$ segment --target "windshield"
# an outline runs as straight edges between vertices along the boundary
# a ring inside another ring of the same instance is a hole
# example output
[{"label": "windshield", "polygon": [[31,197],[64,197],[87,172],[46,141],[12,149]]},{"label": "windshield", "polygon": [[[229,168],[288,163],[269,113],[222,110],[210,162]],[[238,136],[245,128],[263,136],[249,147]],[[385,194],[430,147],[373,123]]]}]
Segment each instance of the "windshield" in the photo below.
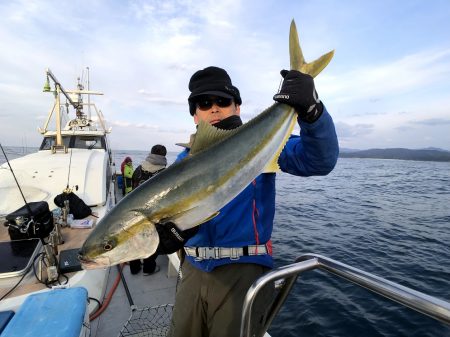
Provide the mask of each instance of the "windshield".
[{"label": "windshield", "polygon": [[[106,149],[106,143],[103,136],[91,136],[75,135],[70,136],[62,136],[64,146],[69,148],[92,149]],[[50,136],[52,137],[45,137],[40,147],[40,150],[51,150],[52,146],[56,144],[56,137]]]}]

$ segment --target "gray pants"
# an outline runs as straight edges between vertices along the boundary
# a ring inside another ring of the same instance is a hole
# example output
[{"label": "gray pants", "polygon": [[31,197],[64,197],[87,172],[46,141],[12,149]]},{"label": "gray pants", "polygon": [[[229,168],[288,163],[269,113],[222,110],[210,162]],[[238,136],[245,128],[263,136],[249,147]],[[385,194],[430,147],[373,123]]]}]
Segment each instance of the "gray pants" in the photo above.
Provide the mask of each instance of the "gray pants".
[{"label": "gray pants", "polygon": [[[211,272],[204,272],[192,266],[189,262],[185,261],[182,266],[183,277],[177,291],[170,332],[167,336],[178,337],[230,337],[239,336],[240,330],[243,301],[248,290],[252,283],[269,269],[260,265],[252,264],[230,264],[216,268]],[[265,290],[262,298],[255,303],[254,310],[255,323],[260,326],[265,319],[265,315],[273,295],[273,288]]]}]

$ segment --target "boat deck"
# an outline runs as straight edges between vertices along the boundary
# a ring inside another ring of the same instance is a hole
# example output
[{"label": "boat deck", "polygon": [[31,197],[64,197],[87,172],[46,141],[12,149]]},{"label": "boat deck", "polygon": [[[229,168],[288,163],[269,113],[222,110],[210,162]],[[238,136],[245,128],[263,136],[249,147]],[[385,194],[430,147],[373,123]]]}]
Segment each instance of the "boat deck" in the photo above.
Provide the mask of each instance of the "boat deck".
[{"label": "boat deck", "polygon": [[[58,251],[60,252],[64,250],[74,249],[80,247],[80,242],[83,242],[92,230],[93,229],[73,229],[67,227],[61,228],[61,232],[64,242],[64,243],[58,246]],[[27,276],[24,281],[20,283],[14,292],[14,296],[23,295],[32,292],[47,289],[44,284],[37,281],[31,271]],[[10,240],[7,227],[0,225],[0,242],[6,242]],[[10,290],[9,280],[0,280],[0,296],[2,296]],[[89,218],[95,222],[97,218],[90,216]],[[73,275],[73,273],[67,273],[67,277]],[[0,223],[4,223],[2,219],[0,219]]]},{"label": "boat deck", "polygon": [[[128,264],[124,265],[122,272],[133,302],[134,306],[137,310],[145,308],[174,303],[177,277],[173,275],[174,271],[172,269],[172,276],[168,278],[168,260],[167,256],[159,256],[156,261],[158,266],[160,266],[160,271],[152,275],[144,276],[142,271],[135,275],[131,274]],[[104,298],[97,299],[102,303],[106,303],[107,298],[117,279],[119,276],[119,282],[117,287],[111,297],[109,304],[103,312],[95,319],[91,321],[91,337],[110,337],[122,335],[119,333],[129,319],[132,312],[123,282],[120,278],[117,266],[112,266],[107,273],[107,283]],[[80,242],[84,241],[92,229],[78,229],[62,228],[62,234],[65,241],[63,245],[57,246],[60,251],[65,249],[78,248]],[[34,281],[34,276],[29,274],[30,281],[20,285],[13,294],[18,295],[33,291],[46,289],[44,285]],[[9,236],[6,227],[0,226],[0,241],[9,241]],[[119,201],[122,197],[116,186],[116,196]],[[10,288],[9,287],[4,288],[0,288],[0,296]]]},{"label": "boat deck", "polygon": [[[156,263],[160,267],[160,271],[151,275],[145,276],[142,271],[138,274],[132,275],[128,264],[124,265],[122,272],[132,300],[136,309],[139,309],[174,303],[177,280],[176,276],[169,277],[168,260],[167,256],[163,255],[157,258]],[[132,312],[131,305],[129,300],[122,280],[120,280],[118,285],[112,296],[108,306],[97,318],[91,321],[91,337],[108,337],[119,336],[122,328],[128,321]],[[110,292],[120,275],[118,271],[118,266],[109,267],[109,272],[105,294],[101,302],[105,303]],[[118,203],[123,197],[118,188],[116,182],[115,187],[115,195]]]},{"label": "boat deck", "polygon": [[[132,275],[128,265],[125,265],[123,269],[123,275],[131,295],[133,302],[137,309],[141,309],[145,307],[151,307],[166,304],[173,304],[175,299],[175,292],[177,277],[168,277],[168,258],[165,256],[158,256],[157,263],[162,270],[152,275],[144,276],[141,270],[140,274]],[[120,331],[130,317],[131,313],[131,307],[122,281],[120,281],[106,310],[96,319],[91,322],[91,337],[105,337],[118,336]],[[107,288],[105,296],[107,296],[116,279],[119,275],[117,266],[112,266],[109,271]]]}]

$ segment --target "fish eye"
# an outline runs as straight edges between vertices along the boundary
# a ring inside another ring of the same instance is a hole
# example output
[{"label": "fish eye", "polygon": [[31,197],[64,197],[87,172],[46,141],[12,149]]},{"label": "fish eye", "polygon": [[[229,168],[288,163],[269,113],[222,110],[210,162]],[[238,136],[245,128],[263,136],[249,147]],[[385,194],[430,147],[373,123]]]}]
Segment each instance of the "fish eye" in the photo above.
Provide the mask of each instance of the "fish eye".
[{"label": "fish eye", "polygon": [[113,249],[114,247],[114,242],[112,240],[108,240],[104,242],[103,247],[104,251],[109,251]]}]

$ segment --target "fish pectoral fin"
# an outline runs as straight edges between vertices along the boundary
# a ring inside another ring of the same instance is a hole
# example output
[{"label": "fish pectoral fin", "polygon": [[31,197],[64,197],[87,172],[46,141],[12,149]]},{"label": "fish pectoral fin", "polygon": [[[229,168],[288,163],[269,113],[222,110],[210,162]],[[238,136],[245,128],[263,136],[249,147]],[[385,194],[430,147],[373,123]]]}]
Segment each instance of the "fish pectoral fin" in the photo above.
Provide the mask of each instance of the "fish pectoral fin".
[{"label": "fish pectoral fin", "polygon": [[231,130],[223,130],[213,126],[208,123],[204,121],[199,121],[197,132],[192,142],[190,151],[190,155],[197,153],[207,148],[236,133],[239,127],[235,129]]},{"label": "fish pectoral fin", "polygon": [[[182,224],[177,224],[173,217],[169,218],[161,219],[159,222],[159,224],[165,224],[170,222],[176,225],[178,229],[182,230],[183,231],[192,228],[192,227],[193,226],[185,228]],[[214,213],[206,218],[202,220],[194,226],[193,227],[198,226],[207,222],[211,220],[221,213],[218,211]],[[178,215],[186,213],[187,212],[181,212],[176,215]]]},{"label": "fish pectoral fin", "polygon": [[202,221],[197,225],[200,225],[209,221],[216,217],[218,215],[219,215],[220,212],[218,211],[214,213],[213,214]]}]

